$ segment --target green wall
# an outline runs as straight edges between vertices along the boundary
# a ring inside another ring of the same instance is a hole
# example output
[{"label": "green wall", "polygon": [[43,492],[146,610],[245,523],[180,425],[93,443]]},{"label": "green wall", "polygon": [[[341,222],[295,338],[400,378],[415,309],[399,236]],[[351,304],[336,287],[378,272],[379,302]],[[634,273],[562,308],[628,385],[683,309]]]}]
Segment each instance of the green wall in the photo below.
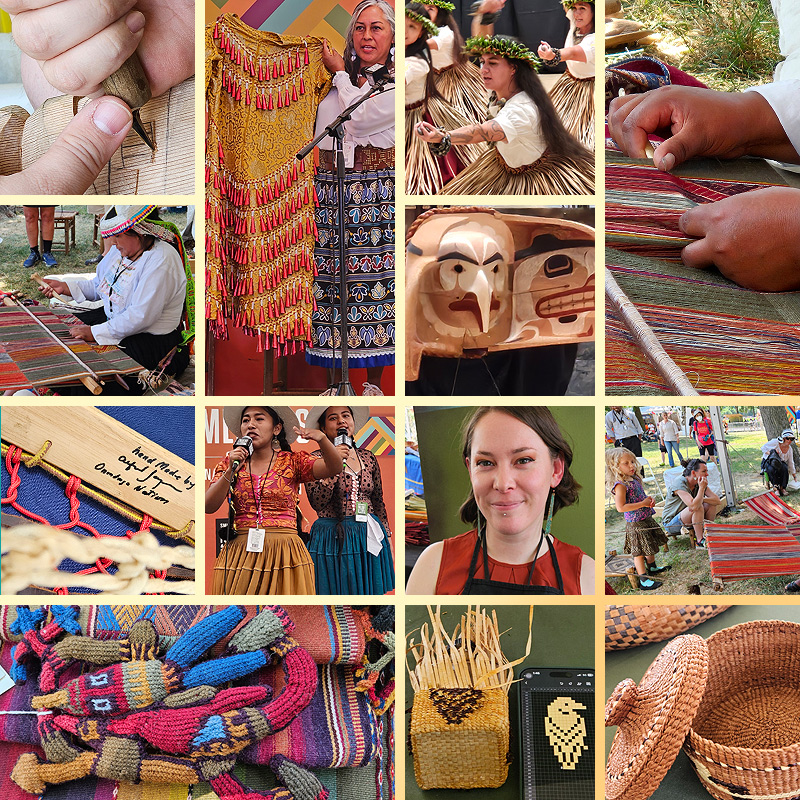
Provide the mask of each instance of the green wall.
[{"label": "green wall", "polygon": [[[439,541],[464,532],[470,528],[460,521],[458,511],[469,490],[468,474],[461,457],[462,440],[460,432],[464,420],[470,416],[475,407],[436,407],[414,406],[431,541]],[[594,474],[594,409],[590,407],[549,407],[574,450],[572,473],[582,486],[578,503],[558,512],[554,519],[552,531],[555,536],[565,542],[579,546],[587,555],[594,556],[594,505],[595,497]]]}]

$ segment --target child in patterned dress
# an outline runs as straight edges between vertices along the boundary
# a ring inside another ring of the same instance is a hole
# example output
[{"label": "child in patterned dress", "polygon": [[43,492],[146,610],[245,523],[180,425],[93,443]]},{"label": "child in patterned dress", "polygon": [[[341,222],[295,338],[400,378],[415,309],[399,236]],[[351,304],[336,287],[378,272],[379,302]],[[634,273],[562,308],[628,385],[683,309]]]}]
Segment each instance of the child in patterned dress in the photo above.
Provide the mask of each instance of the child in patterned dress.
[{"label": "child in patterned dress", "polygon": [[646,494],[639,472],[639,464],[634,453],[626,448],[620,447],[606,451],[606,483],[615,501],[617,511],[624,513],[626,524],[625,554],[632,554],[641,590],[651,590],[659,588],[663,583],[650,577],[671,569],[669,565],[657,568],[655,558],[660,546],[667,543],[667,536],[655,519],[654,498]]}]

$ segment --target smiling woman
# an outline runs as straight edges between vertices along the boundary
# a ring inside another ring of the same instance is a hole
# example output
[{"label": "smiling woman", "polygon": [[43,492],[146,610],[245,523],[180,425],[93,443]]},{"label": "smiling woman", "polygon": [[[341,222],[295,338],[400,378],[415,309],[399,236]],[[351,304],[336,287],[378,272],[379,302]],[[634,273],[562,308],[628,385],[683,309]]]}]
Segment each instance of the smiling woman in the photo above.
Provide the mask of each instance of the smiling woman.
[{"label": "smiling woman", "polygon": [[573,452],[550,411],[541,407],[484,407],[476,410],[464,427],[464,444],[462,454],[472,487],[461,509],[461,520],[476,527],[463,534],[432,544],[420,556],[408,580],[407,592],[411,594],[589,594],[594,588],[594,561],[578,547],[561,542],[550,533],[553,517],[559,510],[576,502],[580,487],[570,471]]}]

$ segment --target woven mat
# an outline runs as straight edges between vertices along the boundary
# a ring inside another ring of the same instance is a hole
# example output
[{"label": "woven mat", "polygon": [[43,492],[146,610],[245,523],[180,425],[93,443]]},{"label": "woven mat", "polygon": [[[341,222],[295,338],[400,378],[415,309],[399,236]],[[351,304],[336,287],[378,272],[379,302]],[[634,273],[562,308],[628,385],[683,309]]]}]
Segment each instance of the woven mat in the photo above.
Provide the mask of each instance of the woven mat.
[{"label": "woven mat", "polygon": [[800,573],[800,543],[783,526],[739,526],[714,524],[706,522],[705,529],[712,579],[716,581],[731,581],[762,577],[783,576],[794,576]]}]

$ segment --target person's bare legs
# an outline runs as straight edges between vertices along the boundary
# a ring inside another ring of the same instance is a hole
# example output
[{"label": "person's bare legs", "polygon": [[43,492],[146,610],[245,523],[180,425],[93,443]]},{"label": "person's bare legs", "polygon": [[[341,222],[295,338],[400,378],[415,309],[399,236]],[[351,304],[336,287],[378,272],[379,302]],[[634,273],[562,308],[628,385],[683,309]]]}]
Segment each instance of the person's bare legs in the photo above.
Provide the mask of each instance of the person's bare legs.
[{"label": "person's bare legs", "polygon": [[31,248],[38,248],[39,234],[39,207],[24,206],[23,209],[28,243]]},{"label": "person's bare legs", "polygon": [[41,228],[41,235],[43,240],[52,242],[54,234],[54,223],[55,207],[41,207],[39,210],[40,214]]}]

